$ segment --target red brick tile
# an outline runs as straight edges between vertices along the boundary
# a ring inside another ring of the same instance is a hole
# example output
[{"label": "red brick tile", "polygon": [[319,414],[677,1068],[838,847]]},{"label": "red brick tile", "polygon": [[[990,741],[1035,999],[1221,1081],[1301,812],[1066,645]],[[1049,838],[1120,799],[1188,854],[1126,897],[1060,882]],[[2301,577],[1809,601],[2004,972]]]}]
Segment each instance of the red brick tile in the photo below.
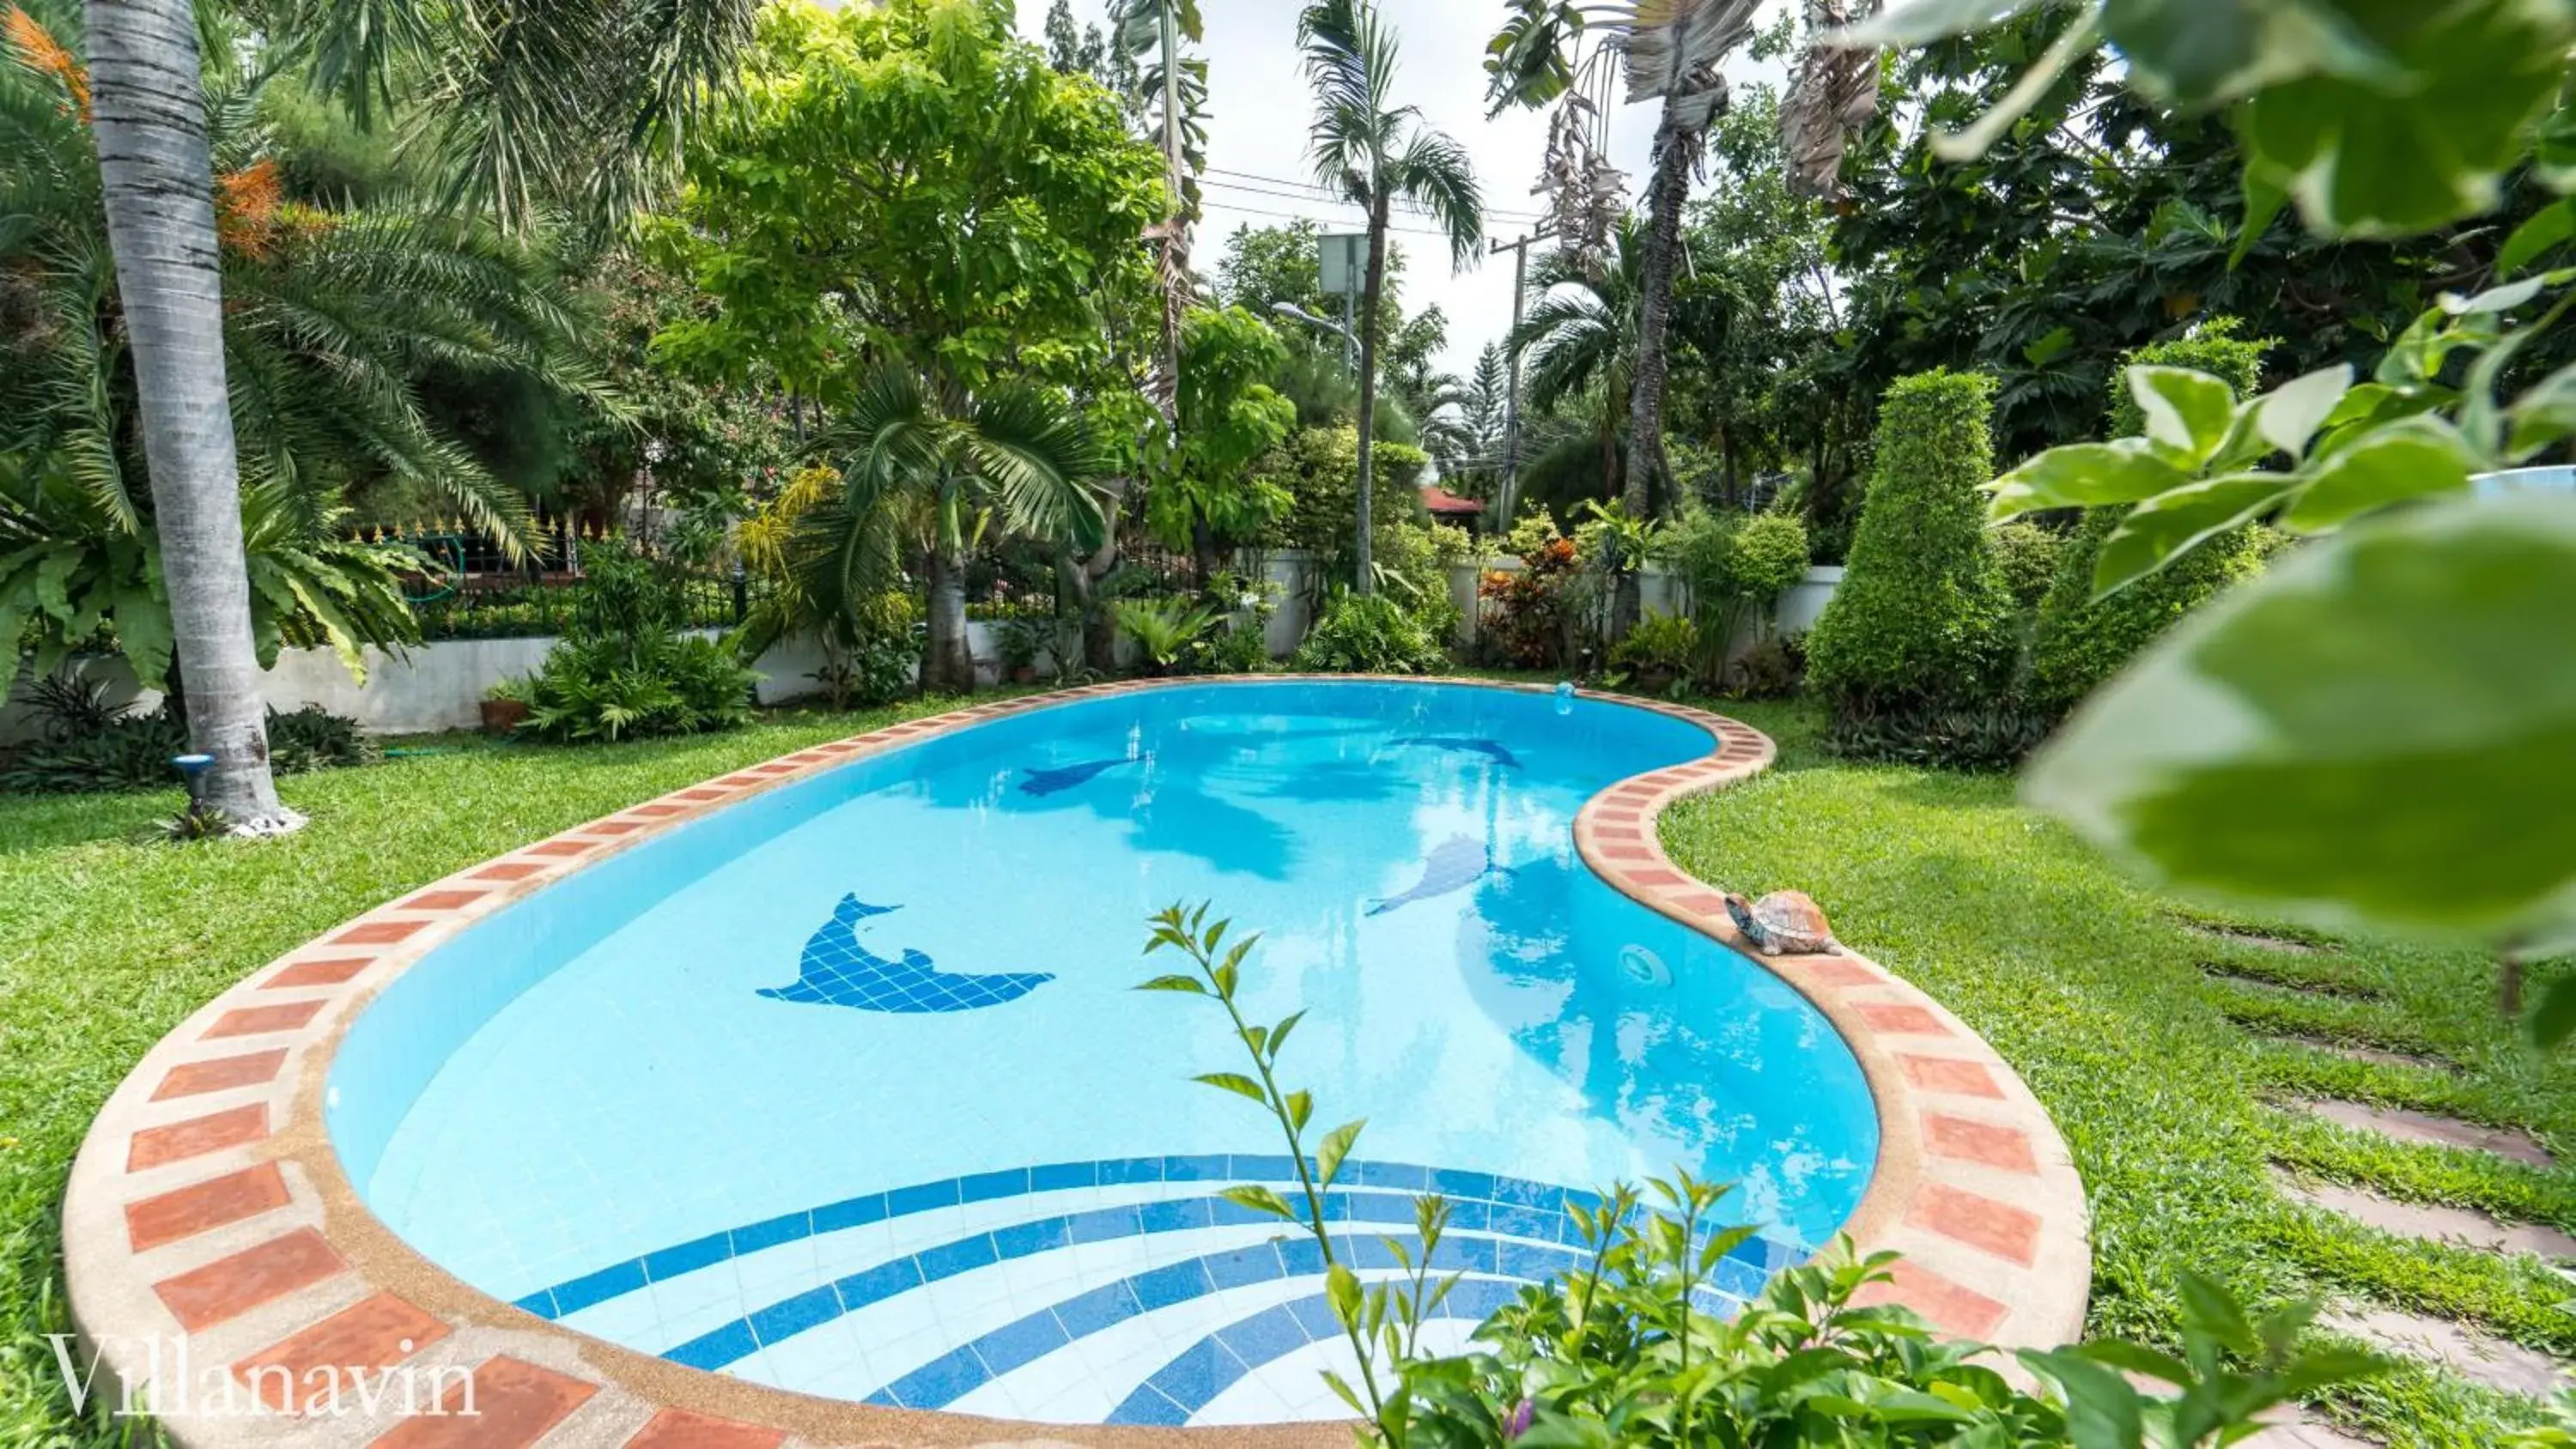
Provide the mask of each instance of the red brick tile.
[{"label": "red brick tile", "polygon": [[749,773],[756,776],[772,776],[792,772],[798,768],[796,764],[785,761],[776,761],[753,768]]},{"label": "red brick tile", "polygon": [[508,882],[522,881],[541,874],[548,868],[541,864],[529,862],[499,862],[473,872],[471,878]]},{"label": "red brick tile", "polygon": [[381,920],[367,922],[351,928],[331,938],[330,943],[336,945],[389,945],[405,941],[430,923],[417,920]]},{"label": "red brick tile", "polygon": [[782,763],[803,766],[821,763],[827,757],[818,750],[809,750],[786,758]]},{"label": "red brick tile", "polygon": [[747,773],[725,777],[716,783],[721,787],[731,789],[740,789],[766,783],[761,777]]},{"label": "red brick tile", "polygon": [[1692,884],[1690,878],[1669,869],[1630,870],[1624,874],[1626,883],[1633,886],[1654,888],[1686,886]]},{"label": "red brick tile", "polygon": [[685,807],[674,805],[656,803],[635,807],[626,813],[631,815],[659,819],[685,813]]},{"label": "red brick tile", "polygon": [[486,898],[489,893],[481,890],[446,889],[424,892],[398,904],[394,909],[430,912],[448,912],[464,909]]},{"label": "red brick tile", "polygon": [[232,1371],[264,1403],[281,1412],[324,1406],[334,1386],[354,1398],[358,1380],[385,1372],[449,1335],[447,1324],[392,1294],[379,1294],[234,1363]]},{"label": "red brick tile", "polygon": [[266,1104],[255,1103],[206,1116],[138,1131],[131,1138],[127,1171],[138,1172],[266,1138],[269,1130]]},{"label": "red brick tile", "polygon": [[1923,1118],[1927,1146],[1933,1155],[2029,1175],[2037,1175],[2038,1167],[2030,1138],[2022,1130],[1928,1112]]},{"label": "red brick tile", "polygon": [[1845,959],[1832,958],[1818,961],[1807,968],[1810,978],[1823,985],[1835,987],[1852,987],[1884,984],[1886,978],[1882,974],[1863,964]]},{"label": "red brick tile", "polygon": [[1853,1300],[1861,1307],[1897,1302],[1920,1314],[1946,1335],[1978,1340],[1990,1337],[2002,1324],[2009,1311],[2004,1304],[1910,1261],[1900,1261],[1891,1268],[1893,1283],[1866,1286]]},{"label": "red brick tile", "polygon": [[588,834],[609,837],[622,837],[647,828],[651,822],[635,820],[611,820],[594,823],[583,828]]},{"label": "red brick tile", "polygon": [[1603,825],[1636,825],[1642,823],[1643,810],[1633,807],[1604,807],[1593,812],[1593,819]]},{"label": "red brick tile", "polygon": [[2034,1265],[2042,1220],[2038,1215],[2022,1208],[1938,1183],[1923,1183],[1905,1220],[1908,1224],[1971,1246],[2024,1267]]},{"label": "red brick tile", "polygon": [[310,1024],[326,1003],[318,1000],[239,1008],[225,1012],[204,1033],[203,1039],[215,1040],[295,1030]]},{"label": "red brick tile", "polygon": [[1645,838],[1639,825],[1633,822],[1624,823],[1600,820],[1593,823],[1593,832],[1598,840],[1608,844],[1629,845],[1641,843]]},{"label": "red brick tile", "polygon": [[327,987],[345,984],[374,963],[374,957],[346,957],[290,963],[268,979],[261,988],[270,990]]},{"label": "red brick tile", "polygon": [[132,1203],[125,1208],[131,1248],[138,1253],[286,1206],[290,1196],[276,1164],[264,1164]]},{"label": "red brick tile", "polygon": [[284,1047],[242,1055],[182,1064],[170,1070],[151,1098],[157,1101],[210,1093],[270,1082],[275,1078],[287,1055]]},{"label": "red brick tile", "polygon": [[1952,1034],[1934,1011],[1920,1005],[1893,1003],[1862,1003],[1856,1009],[1863,1022],[1874,1030],[1891,1034],[1939,1036]]},{"label": "red brick tile", "polygon": [[1604,859],[1616,861],[1652,862],[1656,856],[1641,844],[1617,844],[1607,843],[1607,837],[1596,836],[1596,853]]},{"label": "red brick tile", "polygon": [[1909,1081],[1917,1088],[1925,1091],[1998,1100],[2004,1099],[2004,1093],[1989,1070],[1982,1063],[1956,1059],[1901,1055],[1898,1059]]},{"label": "red brick tile", "polygon": [[1724,895],[1716,892],[1701,892],[1681,897],[1670,903],[1693,914],[1721,919],[1731,919]]},{"label": "red brick tile", "polygon": [[727,792],[716,788],[701,787],[679,793],[672,798],[686,801],[707,802],[723,799]]},{"label": "red brick tile", "polygon": [[308,1227],[155,1284],[154,1291],[187,1332],[197,1332],[343,1272],[348,1265],[317,1232]]},{"label": "red brick tile", "polygon": [[452,1412],[411,1417],[374,1442],[381,1449],[527,1449],[598,1392],[596,1385],[502,1356],[485,1363],[473,1375],[472,1396],[475,1413],[471,1418],[451,1411],[463,1406],[463,1388],[449,1395],[443,1406]]},{"label": "red brick tile", "polygon": [[528,848],[523,854],[552,859],[567,859],[591,853],[599,848],[600,842],[587,840],[569,839],[547,841]]},{"label": "red brick tile", "polygon": [[786,1438],[785,1432],[673,1409],[664,1409],[625,1445],[625,1449],[776,1449]]}]

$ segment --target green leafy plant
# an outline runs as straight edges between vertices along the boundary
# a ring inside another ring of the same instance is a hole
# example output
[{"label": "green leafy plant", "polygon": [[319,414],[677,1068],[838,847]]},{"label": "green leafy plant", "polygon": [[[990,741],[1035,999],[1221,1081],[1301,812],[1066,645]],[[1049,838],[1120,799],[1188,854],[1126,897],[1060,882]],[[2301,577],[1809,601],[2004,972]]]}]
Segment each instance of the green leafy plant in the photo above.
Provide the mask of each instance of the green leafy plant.
[{"label": "green leafy plant", "polygon": [[1567,662],[1570,595],[1580,564],[1575,542],[1558,534],[1552,522],[1536,517],[1515,528],[1506,545],[1523,561],[1521,570],[1489,570],[1480,581],[1478,592],[1482,607],[1480,637],[1488,654],[1500,663],[1517,668],[1559,667]]},{"label": "green leafy plant", "polygon": [[1702,642],[1698,627],[1689,616],[1649,612],[1624,640],[1613,647],[1609,661],[1613,674],[1626,676],[1645,688],[1684,688],[1700,660]]},{"label": "green leafy plant", "polygon": [[1994,474],[1988,423],[1993,383],[1981,375],[1936,371],[1901,380],[1889,390],[1881,412],[1876,466],[1843,584],[1807,639],[1810,678],[1842,713],[1919,706],[1946,708],[1984,703],[1999,689],[2013,652],[2011,599],[1984,533],[1980,491]]},{"label": "green leafy plant", "polygon": [[749,720],[756,676],[730,648],[711,639],[677,632],[683,613],[675,579],[656,561],[618,547],[598,546],[586,554],[586,575],[572,606],[564,636],[529,683],[531,712],[521,727],[540,737],[558,740],[605,740],[691,733],[735,727]]},{"label": "green leafy plant", "polygon": [[[2112,506],[2088,510],[2074,539],[2065,546],[2038,615],[2030,648],[2028,691],[2037,708],[2060,714],[2072,708],[2168,629],[2219,593],[2259,572],[2268,544],[2260,525],[2249,524],[2216,538],[2172,566],[2098,603],[2093,598],[2094,577],[2103,548],[2125,520],[2128,509]],[[2249,395],[2258,387],[2263,361],[2274,342],[2239,338],[2231,319],[2219,319],[2186,338],[2135,350],[2130,365],[2184,368],[2210,375]],[[2115,380],[2110,422],[2114,436],[2133,436],[2146,430],[2146,415],[2124,372]],[[2029,524],[2006,523],[1992,531],[1996,539],[2029,529]]]},{"label": "green leafy plant", "polygon": [[1781,594],[1805,577],[1812,560],[1807,531],[1800,519],[1786,514],[1737,515],[1704,510],[1691,513],[1663,533],[1658,554],[1685,585],[1696,622],[1701,653],[1697,671],[1713,680],[1724,674],[1728,655],[1751,622],[1757,647],[1770,641],[1773,611]]},{"label": "green leafy plant", "polygon": [[2068,544],[2063,534],[2027,522],[2016,522],[1989,529],[1989,543],[1993,547],[2006,590],[2023,613],[2036,612],[2054,585]]},{"label": "green leafy plant", "polygon": [[1115,606],[1120,631],[1136,645],[1141,668],[1150,678],[1190,672],[1202,655],[1204,641],[1220,620],[1213,608],[1183,598],[1121,599]]},{"label": "green leafy plant", "polygon": [[1416,617],[1389,596],[1338,592],[1329,600],[1294,657],[1291,666],[1301,671],[1327,673],[1431,674],[1447,666],[1447,652]]},{"label": "green leafy plant", "polygon": [[[20,751],[0,774],[0,792],[36,794],[162,789],[173,781],[172,760],[189,749],[186,721],[166,705],[145,714],[106,704],[92,691],[77,688],[31,699],[44,738]],[[331,714],[317,704],[289,712],[268,711],[266,725],[273,769],[282,774],[369,763],[380,753],[353,720]]]}]

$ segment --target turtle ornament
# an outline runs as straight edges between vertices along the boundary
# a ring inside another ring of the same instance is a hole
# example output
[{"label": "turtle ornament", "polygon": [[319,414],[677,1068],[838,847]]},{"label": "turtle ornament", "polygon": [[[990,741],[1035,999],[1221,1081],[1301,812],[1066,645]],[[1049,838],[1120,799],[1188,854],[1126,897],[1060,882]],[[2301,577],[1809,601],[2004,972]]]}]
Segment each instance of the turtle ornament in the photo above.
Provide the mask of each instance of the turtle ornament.
[{"label": "turtle ornament", "polygon": [[1725,897],[1727,910],[1738,929],[1757,950],[1767,956],[1831,953],[1839,948],[1826,917],[1815,901],[1803,892],[1783,890],[1771,893],[1753,902],[1732,893]]}]

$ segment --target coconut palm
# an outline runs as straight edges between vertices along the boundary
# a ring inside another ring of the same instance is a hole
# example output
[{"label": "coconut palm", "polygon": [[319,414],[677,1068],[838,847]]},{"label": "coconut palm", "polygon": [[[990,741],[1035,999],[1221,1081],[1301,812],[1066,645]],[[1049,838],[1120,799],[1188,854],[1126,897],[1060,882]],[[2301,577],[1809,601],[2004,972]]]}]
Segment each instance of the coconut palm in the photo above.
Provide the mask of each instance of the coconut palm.
[{"label": "coconut palm", "polygon": [[1367,261],[1361,308],[1356,587],[1363,595],[1374,590],[1370,531],[1379,356],[1382,339],[1388,230],[1394,203],[1405,201],[1427,213],[1448,236],[1454,267],[1466,268],[1481,252],[1483,221],[1481,193],[1469,158],[1457,141],[1425,125],[1417,108],[1393,105],[1392,94],[1398,59],[1396,40],[1370,0],[1319,0],[1300,15],[1298,38],[1317,105],[1308,148],[1321,186],[1364,211],[1368,218]]},{"label": "coconut palm", "polygon": [[868,376],[816,445],[842,476],[841,495],[806,514],[795,535],[796,590],[811,616],[828,619],[860,612],[902,586],[904,560],[917,554],[926,560],[928,642],[923,667],[923,687],[972,690],[975,680],[966,633],[964,594],[968,552],[989,525],[1082,551],[1098,547],[1107,527],[1100,499],[1090,484],[1108,465],[1082,414],[1058,395],[1014,384],[976,396],[935,385],[910,368],[890,364]]},{"label": "coconut palm", "polygon": [[1164,154],[1174,213],[1153,236],[1164,297],[1162,348],[1154,386],[1168,423],[1176,419],[1179,362],[1185,314],[1192,300],[1191,233],[1203,210],[1200,176],[1206,160],[1207,61],[1187,55],[1183,45],[1201,43],[1204,31],[1198,0],[1115,0],[1110,17],[1118,45],[1134,63],[1139,95],[1155,143]]}]

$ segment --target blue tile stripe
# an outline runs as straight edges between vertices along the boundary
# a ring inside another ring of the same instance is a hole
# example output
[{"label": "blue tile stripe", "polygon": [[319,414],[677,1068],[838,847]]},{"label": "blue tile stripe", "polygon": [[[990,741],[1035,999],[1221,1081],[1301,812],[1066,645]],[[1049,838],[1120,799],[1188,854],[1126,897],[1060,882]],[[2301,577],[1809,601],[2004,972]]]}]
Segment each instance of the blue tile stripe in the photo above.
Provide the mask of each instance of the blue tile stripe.
[{"label": "blue tile stripe", "polygon": [[[516,1307],[552,1322],[655,1283],[661,1283],[770,1247],[936,1209],[1040,1192],[1147,1182],[1296,1183],[1294,1165],[1286,1154],[1213,1154],[1076,1162],[984,1173],[871,1193],[672,1245],[541,1289],[517,1300]],[[1435,1191],[1449,1198],[1461,1214],[1460,1227],[1482,1226],[1463,1220],[1474,1212],[1498,1208],[1528,1215],[1516,1218],[1518,1235],[1571,1243],[1577,1233],[1567,1203],[1598,1207],[1601,1199],[1587,1192],[1506,1176],[1357,1160],[1345,1163],[1339,1184],[1417,1193]],[[1761,1262],[1766,1271],[1795,1260],[1802,1250],[1774,1243],[1774,1256]],[[1745,1250],[1759,1258],[1759,1244]]]},{"label": "blue tile stripe", "polygon": [[[920,1410],[942,1410],[966,1393],[1071,1342],[1131,1317],[1184,1303],[1225,1289],[1293,1278],[1320,1278],[1324,1270],[1321,1248],[1309,1239],[1282,1239],[1157,1267],[1026,1316],[961,1346],[869,1395],[866,1403]],[[1525,1245],[1488,1238],[1445,1236],[1431,1263],[1439,1273],[1461,1273],[1500,1290],[1494,1306],[1508,1301],[1519,1284],[1581,1269],[1583,1256],[1560,1246]],[[1402,1266],[1387,1238],[1344,1236],[1335,1241],[1336,1257],[1358,1271],[1392,1271]],[[1389,1236],[1419,1258],[1421,1238],[1408,1233]],[[1162,1422],[1112,1418],[1108,1422]],[[1491,1314],[1489,1308],[1471,1315],[1480,1319]],[[1173,1370],[1176,1384],[1187,1370]],[[1481,1291],[1468,1301],[1484,1302]]]},{"label": "blue tile stripe", "polygon": [[[1167,1200],[1070,1214],[975,1234],[866,1269],[759,1310],[666,1351],[663,1358],[713,1371],[794,1335],[905,1292],[1003,1261],[1093,1241],[1217,1227],[1279,1225],[1277,1219],[1214,1197]],[[1461,1266],[1516,1273],[1534,1280],[1580,1260],[1555,1243],[1460,1237],[1455,1242],[1487,1244],[1481,1251],[1460,1248]],[[1413,1200],[1388,1194],[1336,1192],[1325,1195],[1327,1222],[1413,1224]],[[1346,1238],[1345,1261],[1355,1266],[1397,1266],[1381,1238]],[[1280,1248],[1294,1273],[1323,1273],[1320,1248],[1310,1242],[1289,1241]]]},{"label": "blue tile stripe", "polygon": [[[1186,1349],[1136,1387],[1107,1417],[1106,1424],[1181,1427],[1241,1378],[1314,1343],[1343,1340],[1344,1330],[1321,1293],[1263,1310],[1219,1330]],[[1430,1310],[1427,1319],[1481,1321],[1511,1302],[1521,1285],[1511,1280],[1471,1277],[1459,1280],[1446,1298]]]}]

